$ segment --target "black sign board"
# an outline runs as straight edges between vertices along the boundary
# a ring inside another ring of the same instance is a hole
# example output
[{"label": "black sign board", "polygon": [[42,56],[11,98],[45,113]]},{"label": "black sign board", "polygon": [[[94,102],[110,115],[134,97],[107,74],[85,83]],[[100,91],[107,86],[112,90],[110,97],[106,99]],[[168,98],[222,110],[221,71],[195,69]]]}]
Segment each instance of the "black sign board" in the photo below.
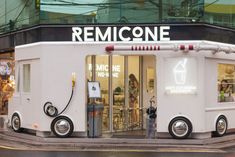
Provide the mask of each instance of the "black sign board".
[{"label": "black sign board", "polygon": [[152,41],[158,41],[181,40],[204,40],[215,41],[225,43],[235,44],[235,30],[231,29],[224,28],[206,24],[164,24],[159,25],[155,24],[127,24],[123,25],[40,25],[27,29],[9,33],[0,36],[0,50],[11,48],[13,48],[18,45],[21,45],[35,42],[46,41],[63,41],[86,42],[96,42],[115,41],[119,42],[126,41],[141,41],[145,42]]}]

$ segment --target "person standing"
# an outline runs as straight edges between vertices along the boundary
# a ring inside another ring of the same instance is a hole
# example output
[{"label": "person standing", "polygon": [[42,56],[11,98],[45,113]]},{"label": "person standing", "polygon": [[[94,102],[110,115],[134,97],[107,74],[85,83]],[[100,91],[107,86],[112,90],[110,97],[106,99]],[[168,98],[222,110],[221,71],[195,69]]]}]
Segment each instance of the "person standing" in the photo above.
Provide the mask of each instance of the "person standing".
[{"label": "person standing", "polygon": [[138,81],[135,76],[134,74],[130,74],[129,77],[129,103],[130,113],[131,111],[130,116],[130,121],[132,125],[135,125],[138,120],[139,115],[138,110],[138,101],[139,89],[139,85]]}]

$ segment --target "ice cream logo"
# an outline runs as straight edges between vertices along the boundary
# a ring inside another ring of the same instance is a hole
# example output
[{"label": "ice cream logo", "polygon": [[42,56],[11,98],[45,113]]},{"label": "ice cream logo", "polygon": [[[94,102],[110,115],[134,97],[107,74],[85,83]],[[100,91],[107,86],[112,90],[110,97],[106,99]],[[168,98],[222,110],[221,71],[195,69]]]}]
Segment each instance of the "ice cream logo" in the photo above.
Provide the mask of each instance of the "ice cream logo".
[{"label": "ice cream logo", "polygon": [[186,81],[186,76],[187,70],[186,68],[187,60],[186,58],[182,60],[181,60],[177,63],[173,69],[174,76],[175,82],[177,85],[184,85]]}]

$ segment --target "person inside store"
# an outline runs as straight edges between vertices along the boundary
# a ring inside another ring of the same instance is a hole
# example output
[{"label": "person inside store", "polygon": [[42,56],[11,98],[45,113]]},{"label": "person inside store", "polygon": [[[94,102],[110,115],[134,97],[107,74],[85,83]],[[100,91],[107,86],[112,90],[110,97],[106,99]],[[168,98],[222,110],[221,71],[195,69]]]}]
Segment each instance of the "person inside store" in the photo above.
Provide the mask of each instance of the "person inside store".
[{"label": "person inside store", "polygon": [[131,114],[130,112],[131,117],[131,121],[132,125],[135,125],[136,121],[137,123],[138,117],[138,102],[139,88],[139,84],[137,79],[134,74],[130,74],[129,77],[129,107]]},{"label": "person inside store", "polygon": [[219,102],[230,102],[234,101],[234,99],[232,95],[233,91],[233,85],[231,84],[226,80],[222,80],[219,87]]}]

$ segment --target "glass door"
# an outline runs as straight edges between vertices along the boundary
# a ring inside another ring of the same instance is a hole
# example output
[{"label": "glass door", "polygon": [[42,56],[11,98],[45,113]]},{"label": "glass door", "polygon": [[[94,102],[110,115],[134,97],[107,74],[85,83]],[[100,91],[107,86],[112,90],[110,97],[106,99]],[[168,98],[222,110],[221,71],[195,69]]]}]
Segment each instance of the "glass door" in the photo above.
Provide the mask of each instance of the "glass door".
[{"label": "glass door", "polygon": [[[120,131],[124,131],[142,128],[142,120],[143,118],[141,98],[141,79],[140,56],[114,56],[87,56],[87,81],[97,81],[100,83],[101,91],[101,98],[95,100],[100,102],[104,105],[103,118],[102,116],[103,121],[102,130],[106,132],[113,131],[115,132]],[[89,98],[88,101],[89,104]]]},{"label": "glass door", "polygon": [[130,130],[142,128],[142,109],[140,99],[141,86],[140,69],[140,57],[138,56],[128,56],[127,64],[127,68],[128,78],[127,76],[128,84],[128,89],[127,94],[128,98],[127,100],[128,118],[128,130]]},{"label": "glass door", "polygon": [[[97,81],[100,83],[101,93],[101,98],[97,99],[96,98],[96,102],[102,103],[104,106],[104,108],[102,118],[102,130],[106,132],[109,131],[110,131],[110,112],[109,93],[109,78],[110,80],[109,73],[109,56],[88,56],[87,59],[87,81]],[[88,104],[90,100],[88,98]],[[94,66],[94,71],[93,69]],[[94,77],[93,75],[94,73]]]},{"label": "glass door", "polygon": [[126,115],[125,96],[125,72],[124,68],[125,66],[124,64],[125,60],[124,56],[113,56],[112,61],[112,80],[113,106],[113,112],[112,110],[113,116],[113,130],[116,131],[121,131],[125,130],[126,124]]},{"label": "glass door", "polygon": [[103,116],[102,118],[103,120],[102,130],[105,131],[109,131],[110,129],[110,112],[109,95],[109,60],[109,56],[96,56],[96,60],[95,61],[96,65],[95,76],[95,80],[99,82],[100,83],[101,91],[101,97],[98,101],[102,103],[104,105]]},{"label": "glass door", "polygon": [[142,114],[140,104],[140,68],[140,57],[138,56],[113,56],[112,60],[112,64],[113,68],[112,73],[113,77],[112,78],[113,100],[113,128],[114,132],[119,131],[125,131],[129,130],[138,129],[142,127]]}]

